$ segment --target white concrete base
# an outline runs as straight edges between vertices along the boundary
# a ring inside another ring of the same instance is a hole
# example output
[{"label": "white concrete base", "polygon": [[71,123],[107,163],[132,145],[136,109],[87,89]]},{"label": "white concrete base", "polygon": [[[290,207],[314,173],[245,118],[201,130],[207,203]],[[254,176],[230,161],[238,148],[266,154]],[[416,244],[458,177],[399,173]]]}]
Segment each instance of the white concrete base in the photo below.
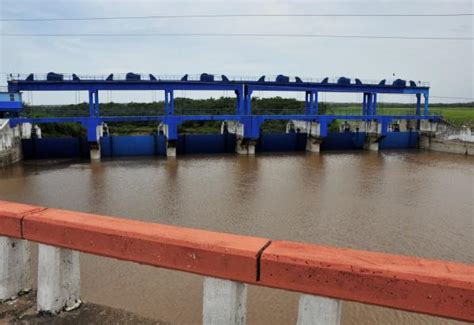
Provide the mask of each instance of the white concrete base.
[{"label": "white concrete base", "polygon": [[167,147],[166,151],[167,157],[176,157],[176,148],[174,147]]},{"label": "white concrete base", "polygon": [[236,150],[235,150],[237,154],[248,155],[255,155],[255,143],[253,142],[245,142],[244,144],[242,140],[237,140],[236,143]]},{"label": "white concrete base", "polygon": [[374,142],[372,143],[368,143],[366,146],[366,150],[373,151],[379,151],[379,144],[378,142]]},{"label": "white concrete base", "polygon": [[369,134],[365,140],[364,147],[365,150],[374,151],[379,151],[379,143],[377,140],[379,139],[375,136],[371,136]]},{"label": "white concrete base", "polygon": [[244,325],[246,322],[246,311],[247,289],[247,285],[242,283],[232,281],[206,277],[204,281],[203,312],[203,325],[220,325],[224,324],[229,325]]},{"label": "white concrete base", "polygon": [[23,291],[29,291],[31,288],[31,262],[30,251],[28,243],[26,240],[16,239],[3,236],[0,236],[0,301],[16,297],[17,294]]},{"label": "white concrete base", "polygon": [[304,294],[300,296],[297,325],[340,325],[341,306],[341,302],[334,299]]},{"label": "white concrete base", "polygon": [[98,148],[91,148],[90,151],[90,159],[93,160],[100,160],[101,158],[101,156],[100,147]]},{"label": "white concrete base", "polygon": [[320,142],[315,139],[311,139],[313,138],[308,137],[306,144],[306,151],[317,153],[321,152],[320,151]]},{"label": "white concrete base", "polygon": [[70,310],[80,306],[80,279],[79,252],[47,245],[39,244],[38,265],[38,280],[37,307],[38,311],[43,311],[55,314],[63,310]]}]

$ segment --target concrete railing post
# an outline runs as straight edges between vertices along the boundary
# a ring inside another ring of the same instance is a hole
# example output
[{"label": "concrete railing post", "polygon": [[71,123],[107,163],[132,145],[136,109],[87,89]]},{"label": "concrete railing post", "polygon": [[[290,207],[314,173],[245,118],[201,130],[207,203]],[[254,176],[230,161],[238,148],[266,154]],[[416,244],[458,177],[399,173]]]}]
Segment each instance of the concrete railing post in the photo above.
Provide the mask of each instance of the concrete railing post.
[{"label": "concrete railing post", "polygon": [[81,302],[79,298],[80,292],[79,252],[47,245],[39,244],[38,269],[38,283],[37,310],[55,314],[64,309],[69,310],[73,309],[79,306]]},{"label": "concrete railing post", "polygon": [[0,301],[9,299],[15,297],[19,292],[31,290],[30,252],[28,243],[26,240],[11,238],[4,236],[0,236]]},{"label": "concrete railing post", "polygon": [[339,300],[317,296],[304,294],[300,296],[299,305],[297,325],[340,325],[341,303]]},{"label": "concrete railing post", "polygon": [[204,281],[203,314],[203,325],[220,325],[224,324],[229,325],[244,325],[246,322],[246,311],[247,285],[239,282],[206,277]]}]

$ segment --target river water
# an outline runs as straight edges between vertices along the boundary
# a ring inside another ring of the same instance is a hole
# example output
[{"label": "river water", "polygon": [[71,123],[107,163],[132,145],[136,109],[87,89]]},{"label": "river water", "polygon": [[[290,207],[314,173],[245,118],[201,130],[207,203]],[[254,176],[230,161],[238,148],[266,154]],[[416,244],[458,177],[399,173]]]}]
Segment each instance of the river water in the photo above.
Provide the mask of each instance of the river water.
[{"label": "river water", "polygon": [[[10,200],[47,206],[204,229],[376,251],[443,259],[468,263],[474,263],[474,159],[470,157],[429,152],[401,151],[377,153],[361,151],[355,152],[312,154],[301,153],[262,155],[254,157],[232,155],[204,156],[183,156],[176,159],[142,158],[105,160],[100,163],[74,160],[49,160],[27,161],[0,170],[0,199]],[[173,324],[199,324],[201,320],[202,292],[202,277],[89,255],[81,253],[82,296],[84,300],[121,308]],[[294,324],[297,316],[298,294],[280,290],[250,286],[248,300],[248,324]],[[354,303],[344,302],[342,324],[435,324],[456,323],[432,317]]]}]

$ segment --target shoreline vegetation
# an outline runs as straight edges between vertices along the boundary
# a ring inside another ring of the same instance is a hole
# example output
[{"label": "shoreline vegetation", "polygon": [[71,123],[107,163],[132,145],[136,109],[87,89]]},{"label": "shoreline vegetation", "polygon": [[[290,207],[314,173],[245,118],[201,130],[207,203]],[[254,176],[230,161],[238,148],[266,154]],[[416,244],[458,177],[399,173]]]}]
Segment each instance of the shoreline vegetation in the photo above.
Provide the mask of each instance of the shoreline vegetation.
[{"label": "shoreline vegetation", "polygon": [[[199,115],[206,114],[213,115],[234,114],[236,103],[235,98],[225,97],[218,98],[199,99],[175,98],[175,115]],[[100,103],[100,116],[135,116],[140,115],[155,116],[164,114],[164,105],[162,101],[148,103]],[[273,98],[252,98],[252,114],[304,114],[305,102],[290,98],[273,97]],[[443,104],[437,103],[430,104],[430,114],[441,115],[447,121],[457,126],[474,127],[474,102],[466,103]],[[30,106],[26,104],[21,116],[34,117],[75,117],[88,116],[89,108],[86,102],[77,104],[48,106],[44,105]],[[158,121],[150,122],[108,123],[111,135],[128,135],[151,134],[157,132]],[[87,132],[82,126],[76,123],[50,123],[40,125],[43,136],[54,137],[84,136]],[[361,104],[355,103],[345,103],[319,102],[319,114],[352,115],[361,115]],[[221,121],[190,121],[182,124],[179,129],[180,134],[199,134],[220,133]],[[415,104],[395,103],[385,103],[379,102],[377,108],[378,113],[382,115],[415,115]],[[283,120],[265,122],[262,126],[262,133],[284,132],[287,121]],[[330,125],[330,130],[337,130],[339,123],[344,120],[338,120]]]}]

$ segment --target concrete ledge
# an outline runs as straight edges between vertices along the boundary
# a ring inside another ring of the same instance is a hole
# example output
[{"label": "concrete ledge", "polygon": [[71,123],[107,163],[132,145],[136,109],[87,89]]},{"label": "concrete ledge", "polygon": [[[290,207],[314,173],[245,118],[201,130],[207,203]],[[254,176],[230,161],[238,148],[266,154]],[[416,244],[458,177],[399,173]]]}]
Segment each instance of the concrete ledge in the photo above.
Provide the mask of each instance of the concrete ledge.
[{"label": "concrete ledge", "polygon": [[0,235],[17,238],[22,238],[22,220],[25,215],[32,212],[43,210],[44,208],[37,206],[17,203],[5,201],[0,201]]},{"label": "concrete ledge", "polygon": [[275,241],[262,253],[261,262],[260,284],[267,286],[340,299],[355,301],[415,312],[423,313],[467,321],[474,321],[474,265],[431,260],[363,251],[359,251],[281,241]]},{"label": "concrete ledge", "polygon": [[261,250],[269,241],[269,239],[243,236],[143,222],[76,212],[53,209],[49,209],[38,213],[29,214],[25,217],[23,223],[23,238],[41,243],[119,259],[209,276],[252,283],[256,282],[257,266],[257,260]]}]

